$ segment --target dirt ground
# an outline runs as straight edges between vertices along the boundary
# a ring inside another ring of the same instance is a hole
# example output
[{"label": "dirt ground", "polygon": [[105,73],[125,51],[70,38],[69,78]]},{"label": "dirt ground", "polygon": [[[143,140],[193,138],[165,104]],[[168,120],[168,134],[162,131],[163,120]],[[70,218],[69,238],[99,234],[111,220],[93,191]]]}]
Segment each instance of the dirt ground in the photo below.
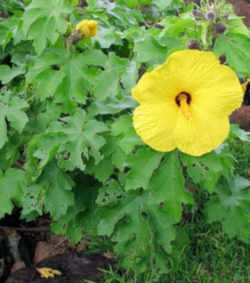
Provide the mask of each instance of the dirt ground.
[{"label": "dirt ground", "polygon": [[[64,236],[55,235],[51,234],[50,230],[49,219],[46,215],[33,222],[26,223],[20,219],[20,212],[15,209],[13,213],[0,220],[0,282],[15,283],[73,283],[80,282],[84,279],[91,280],[98,282],[101,280],[102,274],[98,268],[107,268],[109,264],[114,264],[114,260],[102,254],[87,255],[88,249],[89,241],[85,239],[76,246],[71,245]],[[42,278],[39,270],[44,267],[60,271],[61,275],[50,279]]]},{"label": "dirt ground", "polygon": [[235,12],[238,16],[240,16],[244,17],[243,21],[249,28],[250,26],[250,0],[228,0],[226,1],[232,4],[233,4]]}]

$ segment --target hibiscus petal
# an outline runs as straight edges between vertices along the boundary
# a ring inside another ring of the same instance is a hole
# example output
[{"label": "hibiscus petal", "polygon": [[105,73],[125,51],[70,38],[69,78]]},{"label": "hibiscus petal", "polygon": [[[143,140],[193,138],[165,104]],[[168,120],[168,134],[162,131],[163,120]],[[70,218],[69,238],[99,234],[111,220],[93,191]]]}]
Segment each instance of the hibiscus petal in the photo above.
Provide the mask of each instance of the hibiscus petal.
[{"label": "hibiscus petal", "polygon": [[141,105],[136,108],[133,114],[133,124],[137,133],[142,139],[143,141],[155,150],[164,152],[174,150],[176,146],[173,135],[178,118],[175,107],[166,103],[162,104],[153,104],[155,105],[145,104]]},{"label": "hibiscus petal", "polygon": [[198,113],[198,111],[192,114],[192,119],[188,120],[181,116],[175,129],[174,136],[176,145],[179,150],[185,153],[195,156],[199,156],[203,154],[207,153],[218,147],[227,137],[229,133],[230,127],[228,116],[217,118],[202,112]]},{"label": "hibiscus petal", "polygon": [[140,103],[148,103],[152,104],[157,103],[171,102],[174,103],[174,99],[181,89],[178,83],[176,83],[176,78],[172,78],[174,77],[164,69],[163,70],[163,65],[150,72],[144,74],[141,78],[137,84],[132,90],[132,97]]},{"label": "hibiscus petal", "polygon": [[213,68],[213,72],[207,74],[207,81],[201,85],[199,89],[193,94],[193,106],[203,111],[219,116],[227,116],[231,114],[234,110],[240,107],[242,102],[244,93],[241,86],[240,82],[235,74],[230,68],[226,66],[219,65]]}]

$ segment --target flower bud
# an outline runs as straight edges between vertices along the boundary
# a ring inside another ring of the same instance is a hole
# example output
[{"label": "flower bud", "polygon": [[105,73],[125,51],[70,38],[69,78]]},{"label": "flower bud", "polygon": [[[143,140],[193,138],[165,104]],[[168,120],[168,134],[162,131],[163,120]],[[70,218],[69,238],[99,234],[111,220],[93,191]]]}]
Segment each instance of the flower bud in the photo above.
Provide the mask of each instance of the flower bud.
[{"label": "flower bud", "polygon": [[201,45],[199,41],[195,40],[190,40],[187,46],[188,49],[196,49],[201,50]]},{"label": "flower bud", "polygon": [[224,54],[222,54],[219,58],[220,63],[223,64],[226,62],[226,55]]},{"label": "flower bud", "polygon": [[205,15],[205,17],[208,21],[213,22],[214,21],[216,17],[216,13],[213,11],[208,11]]},{"label": "flower bud", "polygon": [[227,27],[225,24],[221,23],[216,23],[214,27],[214,30],[216,34],[222,34],[226,31]]},{"label": "flower bud", "polygon": [[98,22],[94,20],[83,20],[77,24],[76,28],[76,32],[77,32],[82,35],[84,39],[87,38],[95,36],[98,30]]},{"label": "flower bud", "polygon": [[230,15],[231,11],[229,10],[225,10],[224,9],[223,14],[227,19]]},{"label": "flower bud", "polygon": [[156,24],[155,27],[161,30],[164,29],[164,26],[159,24]]},{"label": "flower bud", "polygon": [[196,9],[194,9],[193,8],[192,13],[195,18],[195,19],[200,20],[198,19],[202,19],[203,15],[202,12]]},{"label": "flower bud", "polygon": [[81,34],[77,31],[76,30],[72,36],[71,35],[71,40],[72,44],[75,44],[82,40],[83,37],[82,34]]},{"label": "flower bud", "polygon": [[187,5],[191,3],[196,3],[198,5],[200,1],[198,0],[185,0],[185,4]]}]

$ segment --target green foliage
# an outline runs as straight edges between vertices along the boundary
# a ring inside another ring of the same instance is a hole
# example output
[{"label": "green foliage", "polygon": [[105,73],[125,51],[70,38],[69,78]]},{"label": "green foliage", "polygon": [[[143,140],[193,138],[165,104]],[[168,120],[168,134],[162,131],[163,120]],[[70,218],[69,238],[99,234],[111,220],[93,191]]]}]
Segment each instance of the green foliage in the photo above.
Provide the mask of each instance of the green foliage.
[{"label": "green foliage", "polygon": [[143,5],[147,5],[151,4],[151,0],[129,0],[125,1],[121,1],[119,2],[128,6],[130,8],[138,7]]},{"label": "green foliage", "polygon": [[22,195],[22,185],[26,184],[25,173],[21,170],[13,168],[9,168],[4,174],[0,171],[0,191],[1,195],[0,202],[0,217],[2,217],[7,213],[11,213],[12,209],[14,208],[14,204],[20,207]]},{"label": "green foliage", "polygon": [[23,69],[19,67],[15,68],[11,68],[7,65],[0,65],[0,79],[4,85],[8,83],[16,77],[24,73],[24,71]]},{"label": "green foliage", "polygon": [[0,96],[1,113],[0,116],[0,147],[1,149],[8,140],[7,133],[7,125],[6,120],[11,124],[9,125],[21,134],[28,120],[28,118],[25,112],[24,113],[24,109],[28,107],[28,105],[26,101],[22,99],[17,96],[12,97],[11,92],[5,91],[5,93],[1,93]]},{"label": "green foliage", "polygon": [[[233,126],[228,140],[213,152],[200,157],[191,157],[175,151],[168,153],[157,152],[147,147],[135,132],[131,114],[137,104],[131,97],[131,90],[143,73],[162,63],[173,51],[186,48],[190,40],[195,39],[200,43],[202,49],[212,50],[218,55],[226,54],[226,63],[242,77],[249,74],[249,32],[239,17],[235,17],[230,6],[218,8],[218,19],[227,25],[226,33],[216,36],[213,31],[214,24],[205,19],[206,6],[185,5],[183,0],[160,1],[138,0],[125,1],[89,0],[83,5],[82,1],[56,0],[33,0],[19,1],[1,1],[0,28],[0,109],[0,217],[11,213],[15,206],[20,208],[22,218],[30,222],[45,213],[50,214],[52,232],[65,235],[74,243],[78,243],[83,237],[83,231],[92,238],[101,237],[110,241],[122,267],[136,273],[152,272],[159,275],[167,273],[180,263],[183,252],[189,245],[189,237],[185,227],[189,225],[188,214],[192,219],[204,209],[209,223],[220,222],[224,232],[232,238],[236,237],[245,242],[249,242],[249,181],[238,175],[247,177],[248,155],[236,149],[238,142],[248,147],[249,137],[243,130]],[[98,20],[98,32],[96,36],[86,39],[77,35],[75,25],[84,18]],[[202,14],[198,20],[192,10],[195,6]],[[225,18],[224,9],[231,13],[231,18]]]},{"label": "green foliage", "polygon": [[103,66],[106,60],[105,54],[98,50],[90,50],[83,54],[72,55],[64,49],[60,48],[48,49],[43,55],[38,58],[34,58],[34,63],[27,74],[27,82],[33,85],[36,89],[36,94],[42,101],[49,97],[55,97],[57,102],[63,103],[69,107],[74,107],[75,101],[81,103],[85,103],[86,101],[87,92],[91,90],[91,87],[93,76],[96,76],[99,72],[97,68],[89,68],[88,65],[99,66]]},{"label": "green foliage", "polygon": [[239,176],[235,176],[234,178],[229,180],[227,183],[218,185],[217,192],[216,196],[211,197],[207,204],[206,209],[208,216],[209,222],[216,221],[221,221],[223,229],[230,237],[238,236],[242,241],[249,242],[250,240],[249,222],[250,208],[250,195],[247,189],[250,185],[250,181],[244,178]]},{"label": "green foliage", "polygon": [[33,40],[33,44],[35,49],[38,54],[41,54],[47,46],[48,40],[52,45],[57,41],[60,35],[65,33],[67,29],[67,21],[62,17],[72,12],[72,7],[64,0],[55,0],[52,2],[48,0],[33,0],[26,8],[23,17],[23,30],[25,35],[27,39]]},{"label": "green foliage", "polygon": [[139,62],[143,62],[154,61],[154,60],[162,62],[166,59],[166,48],[165,48],[159,44],[157,40],[151,35],[153,34],[149,34],[146,38],[146,36],[142,39],[135,42],[135,46],[134,50],[137,56],[136,55],[136,60]]},{"label": "green foliage", "polygon": [[202,156],[198,158],[192,157],[185,155],[182,156],[182,160],[185,167],[186,165],[187,174],[192,180],[195,184],[201,187],[211,193],[213,192],[220,178],[224,176],[225,177],[229,176],[232,170],[234,164],[233,160],[233,156],[227,151],[227,147],[225,144],[225,148],[221,150],[219,154],[215,152],[210,153]]},{"label": "green foliage", "polygon": [[[159,283],[170,282],[213,282],[247,282],[250,274],[248,257],[249,245],[243,243],[234,239],[229,239],[221,230],[220,225],[212,224],[207,224],[204,216],[199,213],[189,222],[185,224],[185,230],[190,240],[185,242],[178,252],[178,261],[168,258],[171,268],[167,275],[161,275],[156,271],[149,270],[139,276],[126,272],[122,272],[117,268],[111,266],[108,270],[104,270],[105,278],[102,279],[104,283],[138,283],[142,282],[149,283],[155,282]],[[182,243],[185,237],[181,235]]]},{"label": "green foliage", "polygon": [[215,48],[215,53],[218,55],[226,54],[228,63],[234,70],[247,76],[250,76],[250,60],[248,55],[249,53],[249,49],[250,39],[248,36],[241,34],[227,34],[227,35],[219,37],[216,41]]},{"label": "green foliage", "polygon": [[[136,263],[138,272],[145,272],[149,267],[153,269],[157,268],[161,272],[167,272],[167,267],[165,259],[166,253],[171,251],[171,247],[170,242],[175,238],[175,230],[173,226],[174,220],[171,216],[167,216],[163,209],[158,205],[154,205],[150,204],[148,192],[136,192],[132,191],[125,194],[118,195],[114,194],[114,190],[110,193],[106,189],[105,194],[106,198],[100,198],[102,207],[99,212],[103,216],[98,226],[98,234],[103,235],[112,236],[112,241],[116,242],[115,248],[115,252],[121,255],[121,265],[129,269],[134,269],[134,264]],[[119,186],[118,182],[115,186]]]}]

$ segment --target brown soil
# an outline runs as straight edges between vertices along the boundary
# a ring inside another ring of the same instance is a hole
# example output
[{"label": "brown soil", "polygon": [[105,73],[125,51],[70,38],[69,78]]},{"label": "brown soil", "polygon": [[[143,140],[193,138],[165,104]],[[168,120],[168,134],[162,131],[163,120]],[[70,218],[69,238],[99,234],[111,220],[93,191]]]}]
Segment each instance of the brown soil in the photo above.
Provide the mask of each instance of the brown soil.
[{"label": "brown soil", "polygon": [[[110,264],[114,263],[114,260],[101,254],[89,255],[85,255],[88,251],[88,246],[85,239],[76,246],[72,246],[65,237],[51,234],[49,226],[50,226],[49,219],[46,215],[38,219],[34,222],[27,223],[20,220],[20,215],[19,211],[15,209],[13,213],[0,220],[0,283],[40,283],[44,282],[63,283],[72,283],[81,282],[85,279],[100,282],[103,274],[98,268],[105,268]],[[45,267],[59,270],[63,275],[48,279],[42,279],[36,268],[40,268]]]},{"label": "brown soil", "polygon": [[233,4],[235,12],[238,16],[241,16],[245,18],[243,20],[246,25],[246,26],[250,27],[250,1],[248,0],[228,0],[226,1],[232,4]]},{"label": "brown soil", "polygon": [[247,131],[250,131],[250,106],[242,106],[242,107],[235,111],[234,111],[230,117],[230,122],[233,123],[237,123],[240,127],[241,128]]},{"label": "brown soil", "polygon": [[29,267],[18,271],[11,275],[7,281],[7,283],[74,283],[79,282],[84,279],[89,280],[95,281],[99,280],[102,276],[101,272],[97,269],[102,268],[108,265],[108,260],[104,256],[98,255],[87,256],[81,257],[76,254],[72,252],[69,252],[64,254],[58,255],[45,260],[35,266],[38,268],[45,267],[49,267],[60,271],[63,275],[47,279],[41,278],[35,267]]}]

